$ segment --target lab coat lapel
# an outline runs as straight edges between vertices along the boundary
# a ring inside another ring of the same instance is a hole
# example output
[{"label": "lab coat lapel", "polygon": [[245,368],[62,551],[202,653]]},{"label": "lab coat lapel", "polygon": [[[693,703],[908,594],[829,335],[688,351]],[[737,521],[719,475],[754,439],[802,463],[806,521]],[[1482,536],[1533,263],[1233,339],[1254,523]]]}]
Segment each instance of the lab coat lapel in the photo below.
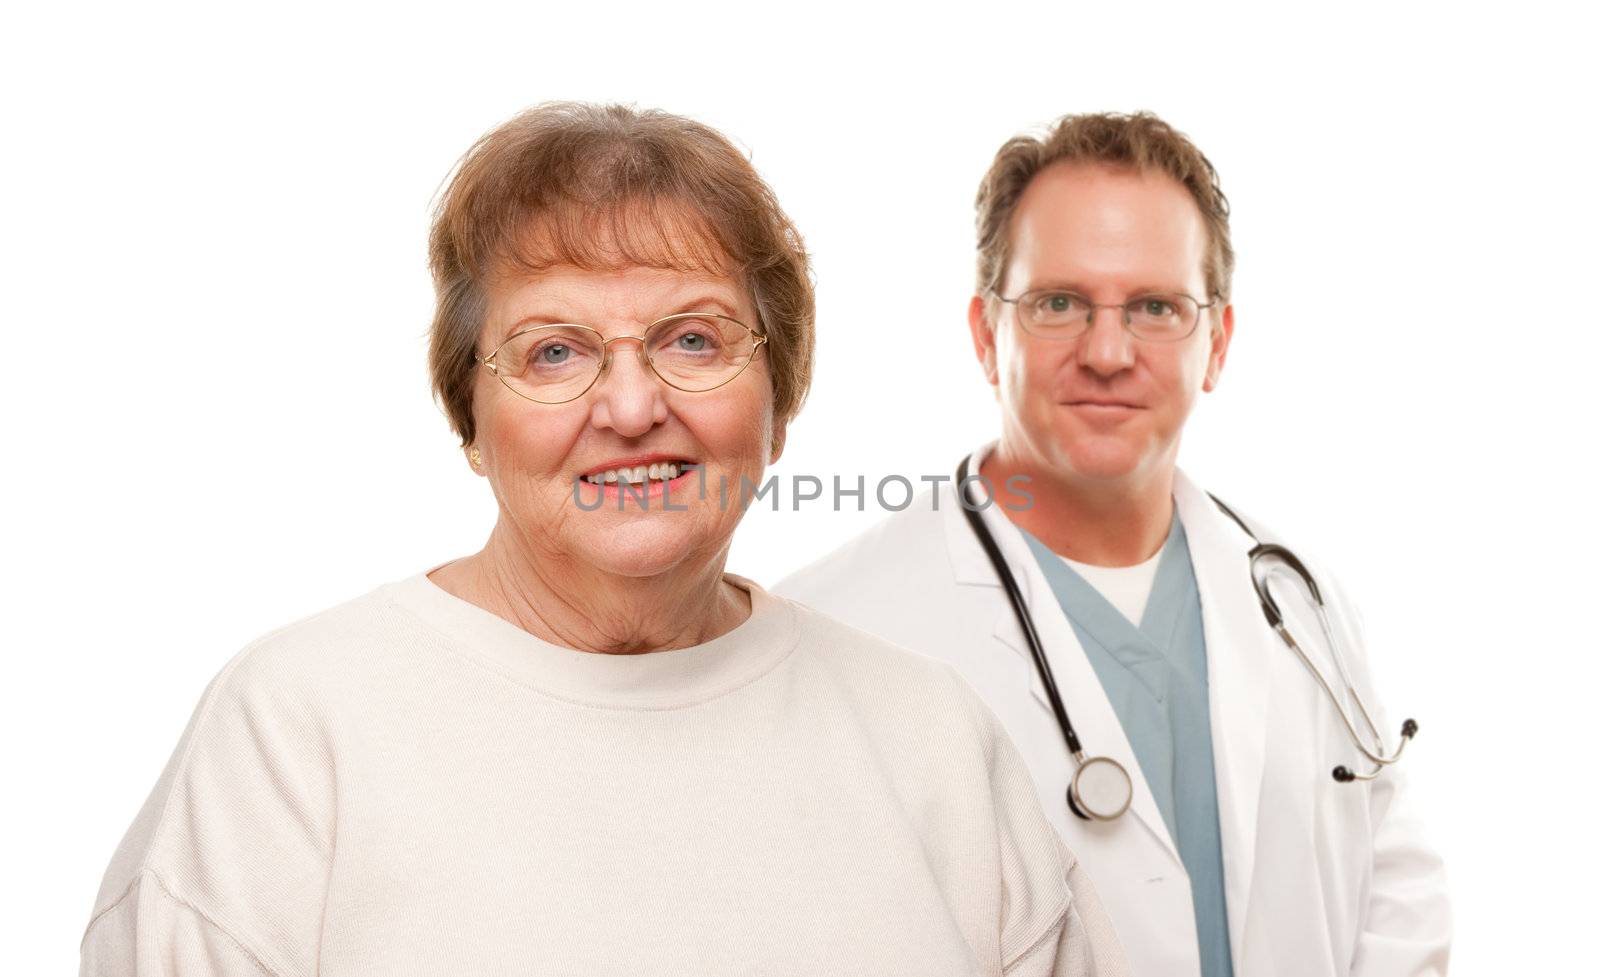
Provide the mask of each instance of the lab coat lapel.
[{"label": "lab coat lapel", "polygon": [[1210,712],[1230,935],[1237,960],[1243,943],[1251,885],[1255,871],[1257,824],[1266,753],[1267,720],[1274,635],[1264,624],[1249,573],[1248,552],[1253,543],[1214,502],[1179,470],[1174,482],[1174,497],[1186,531],[1200,597],[1207,654]]},{"label": "lab coat lapel", "polygon": [[[1011,569],[1032,615],[1064,704],[1088,756],[1103,755],[1116,760],[1128,770],[1133,783],[1131,811],[1173,860],[1181,864],[1177,850],[1116,713],[1079,641],[1019,531],[994,504],[980,513]],[[993,588],[997,612],[992,627],[992,637],[1025,660],[1031,680],[1030,690],[1036,704],[1054,719],[1046,692],[1025,638],[991,564],[967,522],[955,493],[949,493],[940,503],[955,581],[960,584]],[[985,451],[974,453],[973,472]]]}]

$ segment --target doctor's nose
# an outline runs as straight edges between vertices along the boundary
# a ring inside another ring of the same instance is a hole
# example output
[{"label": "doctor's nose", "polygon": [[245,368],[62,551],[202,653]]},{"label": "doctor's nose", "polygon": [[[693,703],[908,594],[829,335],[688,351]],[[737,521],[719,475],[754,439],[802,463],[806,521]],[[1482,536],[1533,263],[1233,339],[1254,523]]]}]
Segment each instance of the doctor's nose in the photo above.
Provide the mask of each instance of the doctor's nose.
[{"label": "doctor's nose", "polygon": [[666,420],[668,415],[664,383],[647,363],[641,346],[634,340],[625,344],[609,345],[602,374],[591,391],[590,423],[597,427],[609,428],[624,437],[639,437]]},{"label": "doctor's nose", "polygon": [[1079,360],[1085,367],[1098,374],[1109,376],[1132,367],[1134,363],[1134,338],[1124,326],[1124,310],[1119,306],[1091,308],[1086,330],[1079,340]]}]

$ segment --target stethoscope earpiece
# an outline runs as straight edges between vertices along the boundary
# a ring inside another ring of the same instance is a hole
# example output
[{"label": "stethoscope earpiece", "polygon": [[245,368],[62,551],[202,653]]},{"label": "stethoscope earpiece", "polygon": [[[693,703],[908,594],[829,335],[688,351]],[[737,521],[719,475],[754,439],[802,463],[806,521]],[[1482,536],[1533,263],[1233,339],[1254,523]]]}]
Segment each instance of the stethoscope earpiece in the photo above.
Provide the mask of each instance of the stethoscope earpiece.
[{"label": "stethoscope earpiece", "polygon": [[[1366,774],[1357,774],[1344,765],[1336,766],[1332,772],[1333,779],[1341,783],[1348,783],[1358,780],[1366,781],[1375,779],[1384,767],[1398,760],[1406,745],[1418,733],[1419,725],[1415,720],[1408,718],[1402,722],[1400,743],[1393,755],[1387,758],[1374,756],[1358,743],[1358,747],[1378,764],[1374,770]],[[1358,708],[1360,703],[1358,698]]]}]

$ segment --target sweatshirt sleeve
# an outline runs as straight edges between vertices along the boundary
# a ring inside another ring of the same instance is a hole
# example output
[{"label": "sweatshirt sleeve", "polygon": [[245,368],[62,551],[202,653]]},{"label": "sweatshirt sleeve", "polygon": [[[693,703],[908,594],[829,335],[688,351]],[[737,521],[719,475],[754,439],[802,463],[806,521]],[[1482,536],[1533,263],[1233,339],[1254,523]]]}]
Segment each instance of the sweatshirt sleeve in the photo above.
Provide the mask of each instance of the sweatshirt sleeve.
[{"label": "sweatshirt sleeve", "polygon": [[82,947],[80,977],[282,977],[261,961],[247,944],[193,907],[174,897],[151,871],[142,871],[119,901],[99,914],[91,924]]},{"label": "sweatshirt sleeve", "polygon": [[1000,943],[1001,973],[1007,977],[1126,977],[1128,970],[1121,944],[1087,874],[1046,818],[1024,761],[990,708],[957,673],[969,710],[990,742],[990,779],[1001,870],[1002,904]]},{"label": "sweatshirt sleeve", "polygon": [[1070,899],[1058,923],[1006,965],[1003,973],[1008,977],[1061,977],[1091,974],[1101,977],[1120,977],[1128,972],[1121,945],[1093,885],[1071,851],[1057,838],[1057,846],[1063,864],[1067,866],[1066,876]]},{"label": "sweatshirt sleeve", "polygon": [[333,843],[335,802],[333,752],[316,686],[290,642],[262,640],[236,657],[209,685],[164,771],[111,860],[80,946],[81,975],[181,976],[246,974],[298,977],[314,974]]}]

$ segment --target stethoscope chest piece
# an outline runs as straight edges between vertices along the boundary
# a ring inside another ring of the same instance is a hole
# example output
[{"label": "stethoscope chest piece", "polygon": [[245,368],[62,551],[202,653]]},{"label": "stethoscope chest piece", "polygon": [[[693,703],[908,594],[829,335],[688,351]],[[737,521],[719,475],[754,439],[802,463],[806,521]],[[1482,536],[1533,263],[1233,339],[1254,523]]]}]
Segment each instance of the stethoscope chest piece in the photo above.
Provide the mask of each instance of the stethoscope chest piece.
[{"label": "stethoscope chest piece", "polygon": [[1122,764],[1105,756],[1084,758],[1080,753],[1076,758],[1077,768],[1066,792],[1066,798],[1069,809],[1080,818],[1093,821],[1111,821],[1122,815],[1132,802],[1132,778]]}]

